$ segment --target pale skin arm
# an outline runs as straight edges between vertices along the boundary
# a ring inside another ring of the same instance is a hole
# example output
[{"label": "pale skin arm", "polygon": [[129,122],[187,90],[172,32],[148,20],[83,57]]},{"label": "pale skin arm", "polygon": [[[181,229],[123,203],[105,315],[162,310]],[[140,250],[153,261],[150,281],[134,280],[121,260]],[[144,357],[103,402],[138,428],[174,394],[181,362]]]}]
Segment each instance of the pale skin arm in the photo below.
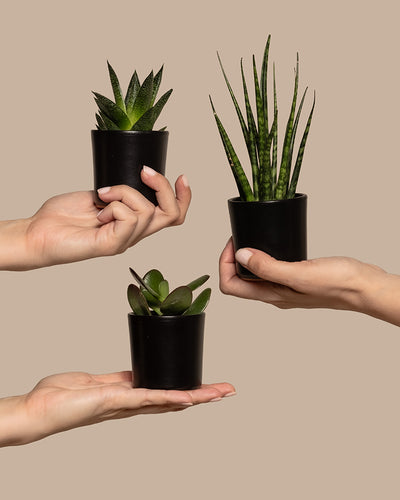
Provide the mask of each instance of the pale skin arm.
[{"label": "pale skin arm", "polygon": [[152,414],[179,411],[203,403],[218,401],[225,397],[236,394],[232,384],[224,383],[205,385],[198,389],[188,391],[132,389],[132,372],[128,371],[102,375],[93,375],[82,372],[75,372],[53,375],[45,378],[38,383],[32,391],[24,395],[0,399],[0,447],[28,444],[54,434],[78,427],[90,425],[113,419],[126,418],[141,414]]},{"label": "pale skin arm", "polygon": [[108,204],[100,213],[94,203],[94,193],[89,191],[64,194],[54,197],[45,202],[35,215],[26,219],[0,222],[0,270],[28,270],[48,266],[79,261],[96,257],[119,254],[131,247],[144,238],[166,227],[178,225],[184,222],[191,198],[191,191],[185,176],[180,176],[175,183],[175,193],[166,178],[148,167],[144,167],[141,174],[143,182],[155,190],[158,203],[156,207],[137,191],[127,186],[116,186],[99,190],[99,197]]},{"label": "pale skin arm", "polygon": [[[292,263],[279,261],[258,250],[247,248],[238,250],[235,255],[232,242],[230,239],[220,258],[220,288],[223,293],[244,298],[262,301],[276,306],[282,309],[297,308],[325,308],[360,312],[396,325],[400,327],[400,276],[389,274],[379,267],[361,262],[355,259],[344,257],[321,258]],[[240,279],[236,273],[235,260],[265,281],[253,282]]]}]

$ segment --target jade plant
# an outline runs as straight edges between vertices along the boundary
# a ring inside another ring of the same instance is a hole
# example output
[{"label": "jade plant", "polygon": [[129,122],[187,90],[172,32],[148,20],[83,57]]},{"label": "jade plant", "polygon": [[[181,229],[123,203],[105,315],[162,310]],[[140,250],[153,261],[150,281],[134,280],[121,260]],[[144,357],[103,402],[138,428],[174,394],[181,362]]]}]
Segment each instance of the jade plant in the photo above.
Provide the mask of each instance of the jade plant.
[{"label": "jade plant", "polygon": [[154,75],[152,70],[141,85],[136,70],[132,76],[125,97],[123,96],[117,75],[116,74],[109,62],[107,62],[109,75],[114,96],[115,102],[97,92],[93,92],[98,109],[96,116],[98,130],[117,130],[150,131],[152,130],[156,121],[169,98],[172,92],[172,88],[164,94],[156,101],[157,94],[160,86],[163,72],[163,67]]},{"label": "jade plant", "polygon": [[170,292],[168,282],[159,270],[153,269],[147,272],[142,279],[132,268],[129,268],[138,285],[130,284],[127,291],[128,300],[134,314],[148,316],[154,315],[161,316],[193,315],[202,313],[207,306],[210,298],[211,292],[210,288],[204,289],[193,301],[193,292],[201,286],[209,279],[209,275],[204,275],[198,278],[186,285],[177,287]]},{"label": "jade plant", "polygon": [[292,169],[296,134],[305,97],[307,92],[306,87],[296,112],[298,96],[299,72],[299,58],[297,54],[294,82],[294,91],[284,137],[280,162],[278,170],[278,112],[275,69],[273,65],[273,115],[272,124],[269,118],[269,96],[267,90],[267,77],[270,41],[271,37],[269,34],[266,44],[259,78],[254,54],[252,64],[255,99],[255,113],[250,101],[249,94],[243,67],[243,59],[240,64],[244,98],[245,114],[245,119],[226,74],[218,52],[217,57],[240,123],[250,160],[252,175],[252,185],[249,181],[226,131],[215,110],[213,102],[210,95],[211,105],[224,148],[239,191],[241,201],[261,201],[286,199],[295,197],[297,184],[315,105],[315,91],[313,102],[298,149],[296,160]]}]

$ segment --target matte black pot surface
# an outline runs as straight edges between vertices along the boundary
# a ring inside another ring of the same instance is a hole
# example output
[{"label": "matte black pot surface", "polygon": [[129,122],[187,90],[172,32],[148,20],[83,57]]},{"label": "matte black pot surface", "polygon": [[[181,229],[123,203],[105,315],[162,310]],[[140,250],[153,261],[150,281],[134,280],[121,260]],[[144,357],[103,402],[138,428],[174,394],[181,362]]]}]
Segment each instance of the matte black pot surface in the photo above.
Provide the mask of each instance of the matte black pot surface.
[{"label": "matte black pot surface", "polygon": [[[299,261],[307,259],[307,195],[299,193],[293,199],[249,202],[234,198],[228,200],[228,205],[235,253],[240,248],[248,247],[262,250],[279,260],[290,261]],[[260,279],[242,266],[237,263],[237,273],[243,279],[255,280]]]},{"label": "matte black pot surface", "polygon": [[199,387],[202,381],[203,347],[205,314],[182,316],[139,316],[129,313],[128,315],[132,363],[132,367],[134,375],[133,386],[152,389],[164,389],[187,390]]},{"label": "matte black pot surface", "polygon": [[[165,171],[169,131],[134,131],[92,130],[91,133],[94,171],[94,184],[95,194],[102,187],[125,184],[138,190],[155,205],[157,203],[154,191],[144,184],[141,180],[140,173],[144,164],[164,175]],[[105,206],[103,201],[97,198],[96,203],[100,206]]]}]

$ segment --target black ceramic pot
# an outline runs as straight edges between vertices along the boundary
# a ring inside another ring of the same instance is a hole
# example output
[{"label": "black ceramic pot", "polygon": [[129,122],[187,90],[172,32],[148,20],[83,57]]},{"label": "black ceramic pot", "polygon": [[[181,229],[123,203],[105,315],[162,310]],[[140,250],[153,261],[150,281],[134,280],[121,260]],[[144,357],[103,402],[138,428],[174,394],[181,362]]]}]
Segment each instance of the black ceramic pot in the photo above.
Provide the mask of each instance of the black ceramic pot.
[{"label": "black ceramic pot", "polygon": [[[144,165],[148,166],[164,175],[169,131],[136,131],[92,130],[91,132],[94,172],[94,186],[95,192],[102,187],[125,184],[138,190],[155,205],[156,199],[154,191],[144,184],[141,180],[140,173]],[[104,202],[97,198],[98,207],[104,206]]]},{"label": "black ceramic pot", "polygon": [[187,390],[199,387],[202,382],[203,343],[205,314],[182,316],[138,316],[132,313],[128,314],[132,363],[134,375],[133,387],[142,387],[152,389],[164,389]]},{"label": "black ceramic pot", "polygon": [[[240,248],[247,247],[259,249],[280,260],[289,261],[298,261],[307,259],[307,195],[298,193],[293,199],[249,202],[234,198],[228,200],[228,204],[235,252]],[[237,273],[243,279],[255,280],[260,279],[237,263]]]}]

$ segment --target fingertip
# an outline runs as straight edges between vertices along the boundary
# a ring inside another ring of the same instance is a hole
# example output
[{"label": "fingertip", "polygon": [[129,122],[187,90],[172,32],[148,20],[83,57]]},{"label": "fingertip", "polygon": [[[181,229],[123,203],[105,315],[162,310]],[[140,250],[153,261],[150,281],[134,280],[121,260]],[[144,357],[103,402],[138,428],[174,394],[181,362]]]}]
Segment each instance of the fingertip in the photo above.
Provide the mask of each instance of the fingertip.
[{"label": "fingertip", "polygon": [[236,251],[235,255],[236,261],[240,264],[244,266],[247,266],[250,259],[254,254],[250,249],[244,248],[242,248]]}]

